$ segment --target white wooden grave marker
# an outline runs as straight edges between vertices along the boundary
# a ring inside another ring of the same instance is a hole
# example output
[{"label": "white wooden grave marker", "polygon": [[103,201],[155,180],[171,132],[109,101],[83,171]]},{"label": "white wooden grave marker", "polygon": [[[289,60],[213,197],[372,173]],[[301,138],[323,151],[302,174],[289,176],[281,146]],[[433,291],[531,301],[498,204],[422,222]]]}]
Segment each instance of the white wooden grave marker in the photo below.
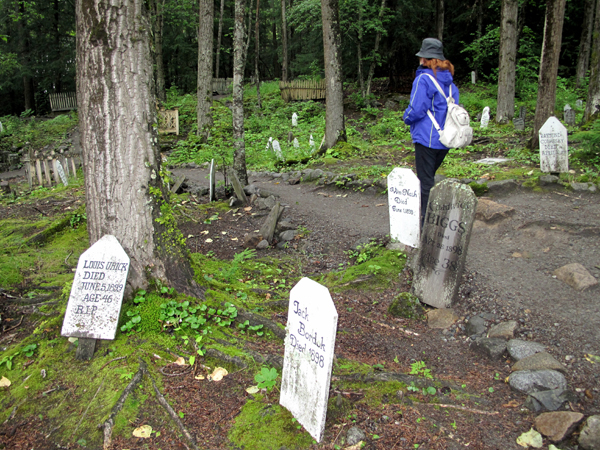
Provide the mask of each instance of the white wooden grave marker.
[{"label": "white wooden grave marker", "polygon": [[486,106],[487,107],[484,107],[480,123],[480,128],[484,129],[488,127],[489,122],[490,118],[490,108]]},{"label": "white wooden grave marker", "polygon": [[472,84],[476,84],[476,73],[477,72],[473,71],[471,73],[471,82]]},{"label": "white wooden grave marker", "polygon": [[567,131],[564,125],[555,117],[551,115],[539,131],[540,159],[540,168],[542,172],[548,172],[552,173],[561,172],[568,172],[568,148]]},{"label": "white wooden grave marker", "polygon": [[80,256],[67,307],[61,333],[62,336],[95,339],[114,339],[116,331],[130,263],[130,259],[114,235],[105,235]]},{"label": "white wooden grave marker", "polygon": [[267,143],[266,148],[267,151],[271,149],[272,147],[273,138],[271,137],[269,137],[269,139]]},{"label": "white wooden grave marker", "polygon": [[298,115],[295,113],[293,113],[292,118],[292,125],[293,127],[297,127],[298,125]]},{"label": "white wooden grave marker", "polygon": [[420,235],[420,206],[421,202],[420,187],[420,181],[411,169],[403,168],[394,168],[388,176],[388,197],[390,224],[390,234],[391,238],[411,247],[415,248],[419,247]]},{"label": "white wooden grave marker", "polygon": [[330,294],[327,288],[308,278],[302,278],[290,292],[284,362],[281,387],[280,404],[288,409],[318,443],[322,440],[325,424],[337,327],[338,315]]},{"label": "white wooden grave marker", "polygon": [[209,202],[211,202],[215,200],[215,189],[216,185],[215,174],[215,168],[214,159],[211,159],[209,174]]},{"label": "white wooden grave marker", "polygon": [[62,182],[64,186],[68,186],[68,180],[62,165],[60,161],[57,161],[56,163],[57,171]]},{"label": "white wooden grave marker", "polygon": [[311,153],[313,153],[315,150],[315,142],[311,133],[309,140],[309,145]]},{"label": "white wooden grave marker", "polygon": [[293,147],[295,148],[299,148],[299,142],[297,138],[294,138],[293,143]]},{"label": "white wooden grave marker", "polygon": [[278,140],[273,140],[272,145],[274,152],[276,156],[279,160],[284,160],[281,148]]}]

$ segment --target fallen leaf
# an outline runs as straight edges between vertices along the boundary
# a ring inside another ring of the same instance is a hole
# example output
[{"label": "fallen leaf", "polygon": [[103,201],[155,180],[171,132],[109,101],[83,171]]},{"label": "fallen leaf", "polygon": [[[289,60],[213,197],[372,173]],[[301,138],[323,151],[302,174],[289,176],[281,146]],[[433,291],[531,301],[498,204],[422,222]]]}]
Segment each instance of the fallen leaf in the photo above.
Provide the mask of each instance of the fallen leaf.
[{"label": "fallen leaf", "polygon": [[345,198],[349,195],[347,194],[346,194],[341,197]]},{"label": "fallen leaf", "polygon": [[534,171],[532,170],[528,172],[527,171],[527,175],[532,175]]},{"label": "fallen leaf", "polygon": [[258,386],[251,386],[246,389],[246,392],[250,394],[254,394],[258,392],[259,392],[259,390]]},{"label": "fallen leaf", "polygon": [[231,238],[232,241],[238,241],[238,240],[237,236],[236,238]]},{"label": "fallen leaf", "polygon": [[252,207],[250,206],[246,207],[245,206],[244,211],[251,211],[252,209]]},{"label": "fallen leaf", "polygon": [[186,365],[185,360],[183,357],[178,357],[174,364],[181,366],[182,366]]},{"label": "fallen leaf", "polygon": [[376,207],[384,206],[386,205],[382,203],[380,204],[376,204]]},{"label": "fallen leaf", "polygon": [[524,433],[517,438],[516,443],[523,447],[528,447],[541,448],[543,444],[543,440],[541,434],[532,428],[529,432]]},{"label": "fallen leaf", "polygon": [[0,387],[8,387],[11,385],[11,381],[7,378],[3,376],[0,380]]},{"label": "fallen leaf", "polygon": [[158,359],[162,359],[159,355],[155,354],[153,354],[154,358]]},{"label": "fallen leaf", "polygon": [[192,238],[195,236],[191,234],[187,236],[188,240],[190,238]]},{"label": "fallen leaf", "polygon": [[519,403],[515,400],[511,400],[506,404],[502,405],[503,407],[508,408],[515,408],[519,406]]},{"label": "fallen leaf", "polygon": [[216,367],[212,374],[208,376],[208,379],[214,381],[221,381],[224,376],[228,375],[228,374],[227,370],[221,367]]},{"label": "fallen leaf", "polygon": [[135,429],[132,434],[136,437],[143,438],[147,438],[151,437],[152,429],[153,428],[149,425],[144,425]]},{"label": "fallen leaf", "polygon": [[194,377],[196,380],[203,380],[206,378],[202,375],[198,375]]},{"label": "fallen leaf", "polygon": [[205,230],[200,233],[205,235],[209,233],[209,231],[207,230]]},{"label": "fallen leaf", "polygon": [[550,247],[548,247],[544,249],[544,250],[542,251],[546,253],[550,251]]},{"label": "fallen leaf", "polygon": [[359,450],[363,448],[365,442],[361,441],[356,444],[345,448],[343,449],[346,450]]},{"label": "fallen leaf", "polygon": [[600,363],[600,357],[592,354],[586,354],[585,357],[591,364]]},{"label": "fallen leaf", "polygon": [[221,234],[225,235],[228,233],[226,231],[222,231]]},{"label": "fallen leaf", "polygon": [[268,301],[271,297],[271,294],[269,293],[267,293],[265,297]]},{"label": "fallen leaf", "polygon": [[213,241],[213,239],[209,238],[204,241],[207,243],[212,243]]},{"label": "fallen leaf", "polygon": [[585,396],[590,399],[593,399],[594,397],[592,391],[590,389],[586,389],[584,392]]},{"label": "fallen leaf", "polygon": [[369,205],[362,205],[362,207],[369,207]]},{"label": "fallen leaf", "polygon": [[548,448],[548,450],[561,450],[558,448],[552,444],[550,444]]},{"label": "fallen leaf", "polygon": [[515,258],[521,258],[522,256],[522,254],[518,252],[514,252],[511,256]]}]

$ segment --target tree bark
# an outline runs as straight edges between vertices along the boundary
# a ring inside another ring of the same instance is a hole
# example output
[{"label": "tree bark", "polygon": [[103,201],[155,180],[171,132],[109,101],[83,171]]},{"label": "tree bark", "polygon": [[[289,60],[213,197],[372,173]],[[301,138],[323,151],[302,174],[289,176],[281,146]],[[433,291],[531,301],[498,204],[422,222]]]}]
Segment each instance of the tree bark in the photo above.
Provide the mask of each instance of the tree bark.
[{"label": "tree bark", "polygon": [[242,185],[248,185],[248,180],[246,167],[245,152],[244,119],[243,100],[243,80],[245,61],[244,62],[245,44],[244,40],[245,34],[245,0],[235,0],[234,48],[233,85],[233,101],[232,112],[234,153],[233,158],[233,169]]},{"label": "tree bark", "polygon": [[500,38],[499,61],[498,88],[496,121],[499,123],[508,123],[514,116],[515,83],[517,41],[518,0],[503,0],[502,5]]},{"label": "tree bark", "polygon": [[554,114],[556,95],[556,89],[559,60],[562,38],[562,33],[566,0],[548,0],[546,11],[544,31],[544,37],[541,56],[540,68],[538,84],[538,91],[536,111],[534,121],[533,135],[530,144],[530,149],[537,149],[539,141],[538,132],[548,118]]},{"label": "tree bark", "polygon": [[215,74],[215,78],[219,78],[220,51],[221,46],[222,34],[222,30],[224,10],[224,0],[220,0],[220,12],[218,28],[216,52]]},{"label": "tree bark", "polygon": [[288,80],[288,69],[289,65],[288,58],[288,31],[286,15],[286,0],[281,0],[282,29],[281,35],[282,37],[282,81],[287,82]]},{"label": "tree bark", "polygon": [[363,25],[364,7],[362,1],[359,1],[358,14],[358,29],[357,46],[357,50],[358,68],[357,68],[360,91],[364,100],[366,97],[366,92],[364,80],[362,58],[362,45],[364,32],[363,29]]},{"label": "tree bark", "polygon": [[198,72],[197,95],[197,135],[207,137],[212,123],[212,118],[210,109],[212,105],[212,80],[214,28],[214,0],[199,0],[199,7],[198,49]]},{"label": "tree bark", "polygon": [[443,42],[444,20],[444,0],[436,0],[436,33],[437,39]]},{"label": "tree bark", "polygon": [[[29,32],[26,28],[25,7],[23,2],[19,2],[17,9],[17,15],[18,19],[17,26],[19,38],[19,60],[24,71],[30,71],[30,57],[29,53],[30,49],[30,39]],[[27,74],[23,74],[22,78],[24,94],[24,107],[25,111],[30,110],[35,112],[35,100],[33,79]]]},{"label": "tree bark", "polygon": [[166,101],[166,94],[165,75],[163,53],[163,40],[164,18],[164,4],[165,0],[155,0],[155,16],[154,39],[155,67],[156,65],[156,93],[159,101],[164,102]]},{"label": "tree bark", "polygon": [[257,0],[256,8],[255,21],[255,78],[257,93],[257,105],[260,110],[262,107],[261,103],[260,90],[260,83],[259,62],[260,48],[259,44],[260,30],[260,19],[259,12],[260,0]]},{"label": "tree bark", "polygon": [[341,46],[341,35],[339,19],[339,5],[338,0],[321,0],[323,31],[324,53],[326,88],[326,115],[325,148],[332,148],[339,140],[346,141],[346,137],[343,108],[343,96]]},{"label": "tree bark", "polygon": [[584,122],[597,118],[600,112],[600,1],[597,1],[594,23],[593,32],[590,68],[590,75],[588,91],[588,95],[586,103],[586,108],[584,114]]},{"label": "tree bark", "polygon": [[92,244],[108,233],[117,238],[131,259],[126,291],[128,295],[134,290],[147,287],[150,278],[158,279],[182,292],[202,297],[202,292],[193,281],[193,273],[184,246],[168,204],[168,190],[162,179],[159,149],[157,142],[155,99],[150,41],[151,26],[143,0],[123,0],[116,5],[102,0],[77,0],[76,5],[77,29],[77,87],[83,163],[85,177],[86,207],[89,237]]},{"label": "tree bark", "polygon": [[[381,28],[377,31],[376,38],[374,48],[372,55],[372,59],[369,72],[366,85],[366,96],[370,96],[370,90],[372,81],[374,74],[375,69],[377,65],[379,58],[378,51],[382,33]],[[386,0],[381,0],[380,10],[378,18],[379,22],[379,27],[383,27],[382,21],[385,9]],[[442,20],[442,29],[443,27],[443,18]]]},{"label": "tree bark", "polygon": [[585,0],[584,21],[582,25],[582,30],[580,42],[579,51],[576,74],[576,87],[579,88],[583,85],[583,82],[589,67],[590,53],[591,49],[592,31],[594,23],[594,18],[595,0]]}]

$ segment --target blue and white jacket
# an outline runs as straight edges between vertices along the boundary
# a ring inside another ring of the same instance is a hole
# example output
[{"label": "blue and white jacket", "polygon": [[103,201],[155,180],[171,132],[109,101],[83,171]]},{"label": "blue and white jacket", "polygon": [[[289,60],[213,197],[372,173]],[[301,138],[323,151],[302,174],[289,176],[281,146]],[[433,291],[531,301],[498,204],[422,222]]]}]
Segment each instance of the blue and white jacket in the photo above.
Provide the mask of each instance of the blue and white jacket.
[{"label": "blue and white jacket", "polygon": [[[444,125],[447,111],[447,100],[443,98],[433,82],[426,74],[429,74],[435,77],[431,69],[419,66],[416,73],[416,77],[413,83],[409,106],[405,111],[403,117],[404,122],[409,125],[413,143],[417,143],[433,149],[448,149],[439,140],[439,134],[428,115],[426,111],[431,110],[436,120],[441,127]],[[450,86],[452,86],[452,96],[457,105],[459,102],[459,94],[458,89],[453,82],[453,78],[449,71],[443,70],[437,70],[437,80],[447,97],[449,94]]]}]

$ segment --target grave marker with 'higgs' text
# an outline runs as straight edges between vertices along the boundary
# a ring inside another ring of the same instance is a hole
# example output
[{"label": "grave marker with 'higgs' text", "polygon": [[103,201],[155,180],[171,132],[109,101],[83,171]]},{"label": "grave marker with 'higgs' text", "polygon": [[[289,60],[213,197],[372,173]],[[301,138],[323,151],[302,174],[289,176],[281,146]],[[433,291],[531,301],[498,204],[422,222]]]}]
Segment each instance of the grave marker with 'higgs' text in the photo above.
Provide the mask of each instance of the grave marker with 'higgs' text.
[{"label": "grave marker with 'higgs' text", "polygon": [[288,409],[318,443],[322,440],[325,424],[336,335],[338,315],[330,294],[327,288],[308,278],[302,278],[290,292],[284,362],[281,387],[280,404]]},{"label": "grave marker with 'higgs' text", "polygon": [[563,124],[555,117],[551,116],[539,130],[540,162],[540,170],[543,172],[557,173],[558,172],[568,172],[568,149],[567,130]]},{"label": "grave marker with 'higgs' text", "polygon": [[395,168],[388,176],[388,197],[390,224],[390,234],[391,238],[416,249],[419,245],[420,235],[420,205],[421,201],[420,192],[420,181],[411,169],[403,168]]},{"label": "grave marker with 'higgs' text", "polygon": [[115,236],[105,235],[80,256],[67,307],[61,333],[62,336],[95,339],[114,339],[118,323],[122,300],[126,283],[130,260]]},{"label": "grave marker with 'higgs' text", "polygon": [[414,272],[413,285],[414,294],[424,303],[439,308],[447,308],[451,306],[457,293],[464,267],[472,226],[475,219],[477,200],[474,193],[470,187],[450,180],[444,180],[432,188],[425,216],[424,228],[422,234],[421,245]]}]

